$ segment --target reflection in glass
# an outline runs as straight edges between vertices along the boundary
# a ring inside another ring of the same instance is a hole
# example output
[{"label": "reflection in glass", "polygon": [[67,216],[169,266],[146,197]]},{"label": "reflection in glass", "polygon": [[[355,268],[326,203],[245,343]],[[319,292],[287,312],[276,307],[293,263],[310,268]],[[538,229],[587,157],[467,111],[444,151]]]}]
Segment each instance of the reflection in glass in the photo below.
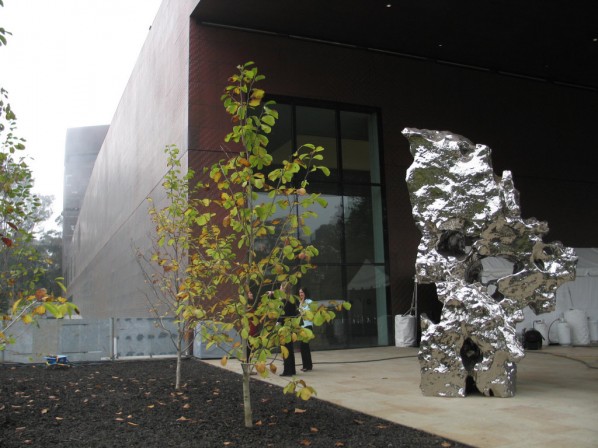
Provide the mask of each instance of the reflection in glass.
[{"label": "reflection in glass", "polygon": [[384,262],[383,232],[381,206],[381,188],[376,186],[350,186],[345,188],[344,205],[344,218],[346,249],[346,260],[351,263],[376,262]]},{"label": "reflection in glass", "polygon": [[[267,204],[271,204],[275,207],[275,211],[272,215],[267,223],[269,225],[274,225],[273,221],[281,221],[276,226],[277,229],[281,229],[282,223],[286,221],[289,216],[290,212],[289,208],[283,208],[278,206],[276,202],[287,198],[285,197],[269,198],[267,193],[258,193],[256,202],[252,206]],[[273,235],[269,234],[256,238],[254,247],[257,259],[262,259],[268,256],[277,243],[280,230],[277,230]],[[296,208],[291,212],[296,214]]]},{"label": "reflection in glass", "polygon": [[296,120],[297,148],[305,144],[311,144],[325,148],[323,164],[330,169],[331,174],[327,177],[319,172],[313,173],[312,180],[333,180],[338,177],[337,160],[337,150],[335,116],[335,111],[331,109],[298,106],[296,109]]},{"label": "reflection in glass", "polygon": [[[342,267],[338,266],[322,265],[315,270],[309,272],[301,281],[301,285],[308,290],[309,296],[316,304],[326,304],[330,301],[335,301],[340,304],[344,299],[343,294]],[[335,310],[336,318],[329,324],[314,328],[315,339],[309,342],[313,350],[350,347],[350,332],[348,312],[344,310],[340,311]]]},{"label": "reflection in glass", "polygon": [[370,345],[388,345],[388,318],[386,308],[386,286],[389,280],[382,265],[364,264],[360,266],[352,266],[347,268],[347,296],[352,305],[349,315],[351,320],[351,334],[354,341],[353,345],[359,344]]},{"label": "reflection in glass", "polygon": [[272,129],[271,133],[267,136],[269,140],[268,149],[273,158],[273,165],[278,166],[282,164],[282,161],[288,159],[291,155],[293,150],[292,115],[290,105],[276,104],[273,108],[278,112],[279,117],[275,125]]},{"label": "reflection in glass", "polygon": [[[321,194],[321,197],[327,201],[327,207],[323,207],[316,203],[309,209],[317,214],[317,217],[310,217],[305,220],[305,224],[311,229],[311,235],[301,235],[301,239],[306,243],[314,245],[318,249],[319,254],[313,261],[319,265],[322,263],[340,263],[342,260],[342,212],[342,197],[337,194]],[[328,185],[326,189],[323,184],[310,184],[308,190],[312,190],[320,192],[330,191],[332,186]],[[331,190],[336,190],[333,186]]]},{"label": "reflection in glass", "polygon": [[[309,234],[299,228],[297,236],[306,244],[313,244],[320,254],[310,261],[318,267],[300,280],[301,285],[307,287],[311,299],[315,301],[346,300],[351,302],[353,309],[336,311],[337,317],[332,323],[313,329],[317,337],[311,343],[314,349],[388,345],[392,323],[387,310],[386,296],[388,280],[385,271],[382,200],[376,114],[321,107],[309,107],[292,104],[277,104],[275,108],[279,113],[279,120],[268,136],[270,143],[267,148],[274,158],[274,168],[278,167],[301,145],[308,143],[325,147],[324,160],[320,163],[330,168],[331,176],[327,177],[319,172],[309,174],[308,193],[317,192],[329,203],[325,208],[317,204],[309,208],[318,216],[306,218],[305,225],[311,229]],[[258,257],[267,254],[276,242],[273,237],[266,236],[258,240],[256,250]],[[286,217],[289,212],[278,209],[273,219]],[[260,201],[268,201],[267,194],[260,194]],[[299,214],[305,210],[293,210]]]},{"label": "reflection in glass", "polygon": [[363,113],[340,111],[342,159],[343,175],[344,181],[363,183],[380,183],[376,130],[376,115],[369,113]]}]

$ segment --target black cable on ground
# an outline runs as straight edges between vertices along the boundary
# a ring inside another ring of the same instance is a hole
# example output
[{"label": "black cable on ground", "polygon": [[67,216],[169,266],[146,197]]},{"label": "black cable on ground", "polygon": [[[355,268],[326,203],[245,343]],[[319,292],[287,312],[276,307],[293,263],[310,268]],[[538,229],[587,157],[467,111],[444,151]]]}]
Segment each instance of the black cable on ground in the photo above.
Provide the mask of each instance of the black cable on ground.
[{"label": "black cable on ground", "polygon": [[[587,368],[592,369],[598,369],[598,366],[594,366],[583,360],[574,358],[566,355],[559,354],[553,353],[549,353],[538,351],[526,351],[526,354],[530,353],[542,355],[558,357],[566,359],[580,363],[586,366]],[[575,346],[578,347],[584,347],[582,346]]]},{"label": "black cable on ground", "polygon": [[[376,362],[380,362],[389,360],[417,358],[419,355],[411,355],[407,356],[399,356],[366,360],[344,361],[330,361],[314,362],[313,365],[336,364],[352,364]],[[123,362],[130,361],[142,361],[157,360],[157,358],[149,358],[145,359],[140,359],[130,360],[124,359],[114,360],[88,361],[68,362],[69,367],[85,366],[100,365],[114,361],[119,361]],[[585,361],[565,355],[553,353],[549,353],[533,350],[535,351],[526,351],[526,354],[532,353],[533,354],[548,355],[562,358],[581,363],[582,364],[591,369],[598,369],[598,366],[594,366]],[[29,367],[33,366],[42,367],[52,367],[47,365],[44,363],[31,363],[9,362],[0,363],[5,367]],[[200,358],[184,358],[187,359],[195,359],[202,361]],[[174,359],[172,358],[159,358],[162,359]],[[578,347],[586,347],[584,346],[575,346]]]},{"label": "black cable on ground", "polygon": [[378,362],[382,361],[398,359],[417,358],[418,355],[411,355],[407,356],[403,356],[384,358],[368,360],[345,361],[334,361],[314,362],[314,366],[316,364],[346,364],[361,363]]}]

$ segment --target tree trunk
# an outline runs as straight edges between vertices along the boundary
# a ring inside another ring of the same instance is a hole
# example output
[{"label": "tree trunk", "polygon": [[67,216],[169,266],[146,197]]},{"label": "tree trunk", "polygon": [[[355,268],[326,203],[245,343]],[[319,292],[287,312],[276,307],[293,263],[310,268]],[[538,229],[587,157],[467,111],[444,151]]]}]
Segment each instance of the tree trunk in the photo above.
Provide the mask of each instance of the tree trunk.
[{"label": "tree trunk", "polygon": [[250,397],[250,374],[252,367],[252,365],[248,363],[242,363],[243,377],[243,397],[244,415],[245,427],[249,428],[253,427],[252,416],[252,411]]},{"label": "tree trunk", "polygon": [[179,347],[177,349],[176,367],[175,382],[175,390],[179,390],[180,388],[181,376],[181,368],[182,352],[180,344],[179,343]]}]

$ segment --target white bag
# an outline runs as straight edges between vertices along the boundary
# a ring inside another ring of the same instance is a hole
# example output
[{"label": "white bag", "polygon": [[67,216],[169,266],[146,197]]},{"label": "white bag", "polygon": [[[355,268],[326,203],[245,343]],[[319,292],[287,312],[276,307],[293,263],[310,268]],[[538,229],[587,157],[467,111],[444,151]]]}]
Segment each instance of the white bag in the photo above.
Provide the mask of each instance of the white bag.
[{"label": "white bag", "polygon": [[396,315],[395,318],[395,347],[407,347],[416,346],[416,337],[415,332],[416,324],[416,320],[415,316],[411,315]]}]

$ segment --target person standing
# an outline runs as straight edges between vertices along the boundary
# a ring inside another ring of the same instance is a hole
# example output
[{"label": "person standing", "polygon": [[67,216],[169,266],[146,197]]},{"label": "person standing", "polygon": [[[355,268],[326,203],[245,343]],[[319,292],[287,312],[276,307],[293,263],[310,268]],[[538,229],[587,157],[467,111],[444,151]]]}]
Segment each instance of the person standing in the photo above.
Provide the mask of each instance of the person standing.
[{"label": "person standing", "polygon": [[[311,353],[309,342],[300,341],[300,349],[302,361],[302,366],[301,371],[306,372],[311,371],[313,368]],[[302,314],[309,309],[309,305],[313,301],[307,297],[308,293],[306,289],[302,287],[299,290],[299,308]],[[302,323],[303,328],[313,331],[313,323],[310,321],[304,319]]]},{"label": "person standing", "polygon": [[[283,283],[280,288],[285,293],[283,313],[279,322],[284,323],[284,318],[293,318],[299,315],[297,304],[292,300],[290,292],[290,283]],[[288,353],[287,357],[283,359],[283,373],[279,376],[292,376],[296,375],[295,359],[294,350],[294,345],[292,339],[284,345],[287,349]]]}]

